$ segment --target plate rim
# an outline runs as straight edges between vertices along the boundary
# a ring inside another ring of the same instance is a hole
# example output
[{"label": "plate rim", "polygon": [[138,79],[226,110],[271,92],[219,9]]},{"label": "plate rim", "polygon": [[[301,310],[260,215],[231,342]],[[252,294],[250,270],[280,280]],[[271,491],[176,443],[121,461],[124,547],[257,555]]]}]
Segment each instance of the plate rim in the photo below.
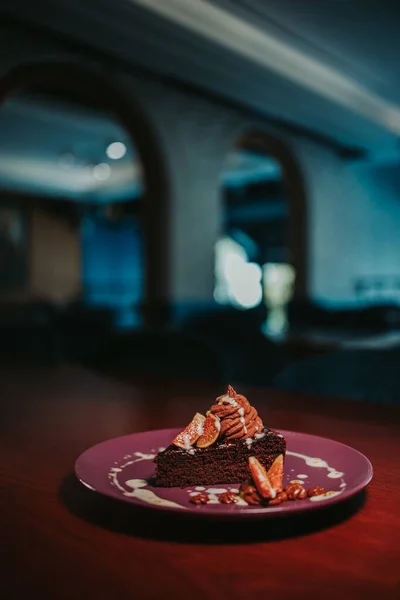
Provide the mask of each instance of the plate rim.
[{"label": "plate rim", "polygon": [[339,445],[356,454],[366,463],[366,474],[362,481],[330,499],[329,503],[299,503],[295,510],[288,511],[285,506],[278,506],[273,508],[263,507],[258,508],[238,507],[229,512],[223,512],[210,506],[207,510],[202,510],[201,506],[194,506],[184,510],[178,508],[159,505],[146,505],[123,496],[114,494],[110,487],[110,493],[94,488],[80,473],[80,466],[86,455],[94,451],[99,447],[116,441],[149,434],[163,434],[170,433],[172,438],[183,429],[175,427],[173,428],[151,429],[109,438],[88,447],[79,455],[75,462],[74,469],[75,475],[81,484],[91,491],[105,497],[122,502],[126,505],[130,505],[134,509],[171,513],[187,517],[194,517],[224,520],[240,520],[245,514],[247,519],[266,519],[282,517],[294,517],[302,514],[324,509],[343,502],[355,496],[368,486],[374,475],[373,465],[367,456],[352,446],[327,437],[308,433],[277,428],[272,429],[285,436],[298,435]]}]

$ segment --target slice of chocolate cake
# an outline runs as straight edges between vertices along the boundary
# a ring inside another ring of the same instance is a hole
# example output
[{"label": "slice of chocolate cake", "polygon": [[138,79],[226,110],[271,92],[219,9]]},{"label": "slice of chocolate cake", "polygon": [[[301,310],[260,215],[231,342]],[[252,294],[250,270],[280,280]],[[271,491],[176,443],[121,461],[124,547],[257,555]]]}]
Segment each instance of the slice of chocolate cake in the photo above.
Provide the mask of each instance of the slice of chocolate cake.
[{"label": "slice of chocolate cake", "polygon": [[156,465],[156,482],[158,486],[171,487],[203,486],[219,484],[239,483],[250,477],[249,457],[254,456],[268,470],[279,455],[285,456],[286,442],[283,436],[265,427],[256,410],[245,397],[236,393],[230,385],[226,394],[218,398],[205,417],[198,412],[190,424],[172,442],[165,450],[159,453],[155,459]]}]

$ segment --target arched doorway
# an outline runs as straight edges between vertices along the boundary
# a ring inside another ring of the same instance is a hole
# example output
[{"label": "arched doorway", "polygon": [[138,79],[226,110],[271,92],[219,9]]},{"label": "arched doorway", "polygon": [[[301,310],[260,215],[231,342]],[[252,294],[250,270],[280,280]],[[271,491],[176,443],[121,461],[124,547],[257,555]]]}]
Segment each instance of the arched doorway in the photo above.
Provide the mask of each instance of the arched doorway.
[{"label": "arched doorway", "polygon": [[[23,65],[13,68],[0,82],[0,108],[9,99],[25,93],[30,90],[49,90],[60,99],[66,95],[73,103],[82,104],[106,115],[124,131],[127,144],[136,157],[136,163],[141,171],[141,199],[140,222],[143,235],[144,279],[143,300],[141,310],[144,323],[151,324],[163,322],[167,318],[168,312],[168,230],[165,224],[167,220],[169,200],[168,183],[162,155],[155,132],[142,108],[115,83],[110,76],[98,68],[71,62],[50,61]],[[129,199],[129,192],[125,191],[125,205],[132,201],[137,207],[137,189],[131,188],[132,193]],[[98,181],[103,181],[107,174],[107,168],[100,166],[97,170]],[[60,152],[68,163],[70,153],[67,147],[63,147]],[[107,138],[107,146],[113,143],[112,136]],[[105,155],[105,163],[114,161]]]},{"label": "arched doorway", "polygon": [[265,303],[268,308],[267,333],[282,332],[287,325],[282,307],[294,294],[297,299],[304,299],[307,295],[307,222],[305,192],[300,169],[292,153],[283,143],[262,133],[252,132],[241,137],[227,156],[221,178],[223,201],[223,234],[216,246],[216,277],[215,298],[218,303],[233,305],[242,310],[253,309]]},{"label": "arched doorway", "polygon": [[[168,199],[166,180],[157,141],[145,115],[133,102],[125,100],[118,90],[97,71],[70,64],[47,63],[20,67],[9,73],[0,83],[1,158],[0,215],[2,241],[3,271],[0,264],[0,295],[12,304],[16,301],[26,305],[39,302],[49,305],[56,311],[77,310],[81,317],[76,329],[81,331],[93,315],[102,313],[111,328],[132,327],[156,322],[164,305],[168,281],[166,229],[164,225]],[[88,339],[100,329],[95,321]]]}]

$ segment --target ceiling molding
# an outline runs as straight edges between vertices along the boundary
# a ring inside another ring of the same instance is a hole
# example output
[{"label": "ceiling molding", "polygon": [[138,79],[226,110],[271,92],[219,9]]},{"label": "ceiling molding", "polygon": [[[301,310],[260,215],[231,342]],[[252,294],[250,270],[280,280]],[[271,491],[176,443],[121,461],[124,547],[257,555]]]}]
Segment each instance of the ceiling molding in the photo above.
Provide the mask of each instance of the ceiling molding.
[{"label": "ceiling molding", "polygon": [[214,43],[290,80],[296,84],[366,117],[394,135],[400,135],[400,107],[385,100],[362,86],[356,81],[333,68],[280,40],[269,33],[204,0],[128,0],[134,4],[140,6]]},{"label": "ceiling molding", "polygon": [[[113,3],[109,0],[97,0],[96,8],[75,0],[60,0],[56,11],[52,0],[42,0],[40,6],[19,0],[6,5],[0,0],[0,11],[3,25],[16,28],[16,35],[22,27],[28,39],[30,35],[41,36],[64,49],[65,55],[99,63],[107,70],[120,69],[145,81],[163,82],[186,93],[241,112],[245,115],[254,117],[282,132],[312,141],[350,159],[363,158],[368,154],[374,160],[378,157],[397,156],[396,138],[377,123],[359,114],[355,116],[342,105],[330,103],[327,99],[284,79],[275,73],[209,41],[204,36],[194,35],[187,29],[130,0]],[[327,110],[331,118],[326,119]]]}]

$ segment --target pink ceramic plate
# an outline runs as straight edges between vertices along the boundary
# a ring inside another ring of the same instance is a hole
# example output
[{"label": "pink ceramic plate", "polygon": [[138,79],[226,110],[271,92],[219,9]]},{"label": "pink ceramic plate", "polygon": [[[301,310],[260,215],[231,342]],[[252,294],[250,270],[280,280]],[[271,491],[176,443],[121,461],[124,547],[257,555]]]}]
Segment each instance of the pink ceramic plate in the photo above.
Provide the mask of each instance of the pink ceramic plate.
[{"label": "pink ceramic plate", "polygon": [[[321,437],[287,431],[281,431],[287,441],[287,453],[285,463],[284,485],[294,480],[301,481],[306,488],[317,485],[323,487],[330,492],[327,496],[321,496],[306,500],[290,501],[275,507],[265,507],[242,505],[226,505],[218,503],[197,506],[189,502],[192,494],[211,488],[163,488],[154,486],[152,480],[155,470],[153,459],[156,453],[169,445],[171,441],[180,430],[176,429],[164,429],[134,434],[105,441],[85,451],[78,459],[75,466],[76,475],[83,484],[90,489],[100,493],[132,504],[175,513],[190,513],[205,517],[224,516],[245,518],[256,517],[273,517],[313,510],[345,500],[362,490],[371,481],[373,470],[370,461],[362,454],[349,446]],[[240,481],[236,484],[212,486],[211,494],[239,487]]]}]

